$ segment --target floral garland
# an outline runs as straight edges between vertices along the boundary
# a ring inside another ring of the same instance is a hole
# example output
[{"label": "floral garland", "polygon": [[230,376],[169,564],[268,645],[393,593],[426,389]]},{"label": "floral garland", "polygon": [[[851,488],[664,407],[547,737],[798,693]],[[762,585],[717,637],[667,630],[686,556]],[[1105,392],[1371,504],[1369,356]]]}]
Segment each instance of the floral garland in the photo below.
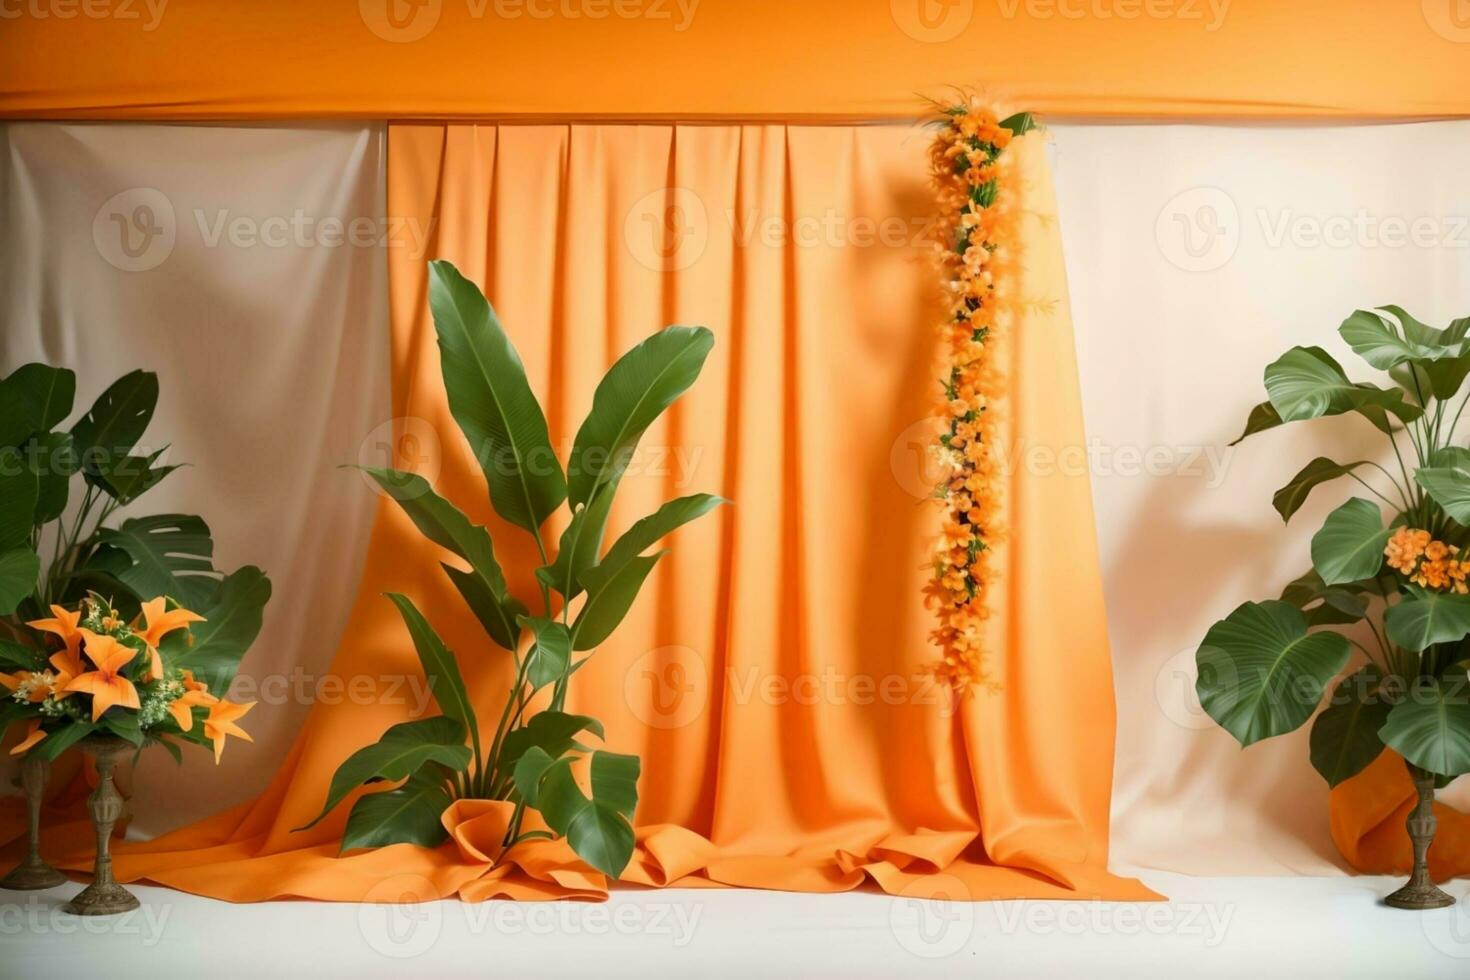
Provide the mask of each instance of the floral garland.
[{"label": "floral garland", "polygon": [[982,629],[989,612],[990,553],[999,537],[1000,471],[993,449],[997,427],[996,406],[1002,394],[1003,377],[993,352],[1011,318],[1016,267],[1015,226],[1018,208],[1002,153],[1013,138],[1035,128],[1031,114],[1021,113],[1001,121],[992,110],[969,101],[941,108],[939,132],[931,147],[931,169],[939,200],[938,249],[945,276],[947,317],[939,326],[945,341],[946,372],[942,380],[943,396],[937,411],[942,428],[935,450],[943,474],[934,494],[947,511],[934,558],[934,576],[925,589],[926,604],[935,612],[939,624],[930,636],[943,653],[933,672],[953,689],[962,692],[988,679],[983,658]]}]

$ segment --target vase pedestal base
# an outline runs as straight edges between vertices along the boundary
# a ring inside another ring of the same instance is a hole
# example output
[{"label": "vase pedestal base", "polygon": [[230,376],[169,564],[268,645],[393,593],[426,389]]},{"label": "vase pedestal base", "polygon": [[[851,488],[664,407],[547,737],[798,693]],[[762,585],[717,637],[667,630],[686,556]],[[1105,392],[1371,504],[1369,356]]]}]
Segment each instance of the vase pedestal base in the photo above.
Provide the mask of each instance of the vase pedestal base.
[{"label": "vase pedestal base", "polygon": [[1448,907],[1456,904],[1456,899],[1431,883],[1417,883],[1412,881],[1384,899],[1386,905],[1392,908],[1415,911],[1422,911]]},{"label": "vase pedestal base", "polygon": [[139,907],[140,901],[124,887],[113,882],[101,884],[94,882],[64,906],[62,910],[72,915],[87,916],[112,915],[130,911]]},{"label": "vase pedestal base", "polygon": [[38,890],[57,886],[67,882],[67,876],[44,862],[33,864],[24,861],[0,880],[0,889],[17,890]]}]

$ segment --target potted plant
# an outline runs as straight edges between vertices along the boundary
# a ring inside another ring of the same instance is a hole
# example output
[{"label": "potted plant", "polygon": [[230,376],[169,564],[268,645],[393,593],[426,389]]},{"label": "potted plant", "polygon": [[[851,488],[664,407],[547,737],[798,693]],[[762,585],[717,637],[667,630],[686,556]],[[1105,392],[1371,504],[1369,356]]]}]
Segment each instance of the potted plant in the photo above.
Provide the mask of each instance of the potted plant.
[{"label": "potted plant", "polygon": [[1277,600],[1245,603],[1210,628],[1197,652],[1197,693],[1206,712],[1244,746],[1297,729],[1312,716],[1332,682],[1340,677],[1311,731],[1312,765],[1332,787],[1361,772],[1388,747],[1403,757],[1419,797],[1407,824],[1415,858],[1411,880],[1385,900],[1394,908],[1429,909],[1454,903],[1428,876],[1427,855],[1434,834],[1433,791],[1470,770],[1470,638],[1470,491],[1470,449],[1455,443],[1455,430],[1470,394],[1460,393],[1470,369],[1470,318],[1457,319],[1442,330],[1426,326],[1397,306],[1355,312],[1340,326],[1339,334],[1355,353],[1394,382],[1387,387],[1351,381],[1338,362],[1320,347],[1295,347],[1264,369],[1267,400],[1253,409],[1241,438],[1287,423],[1348,413],[1360,415],[1385,436],[1384,464],[1372,458],[1342,462],[1323,456],[1309,462],[1273,496],[1274,508],[1288,521],[1317,486],[1347,477],[1364,491],[1333,510],[1311,540],[1311,568],[1288,585]]},{"label": "potted plant", "polygon": [[[442,816],[451,806],[476,805],[480,816],[499,821],[500,849],[486,856],[492,860],[522,840],[559,835],[592,867],[616,878],[632,856],[639,761],[636,756],[589,749],[579,739],[605,735],[600,721],[563,711],[570,679],[620,623],[664,551],[649,551],[662,537],[726,501],[706,493],[674,499],[634,524],[605,550],[602,543],[614,494],[645,429],[696,380],[714,340],[704,327],[671,326],[652,335],[617,360],[597,387],[590,414],[577,433],[565,471],[552,448],[545,418],[526,378],[521,361],[485,296],[450,263],[436,260],[429,265],[429,294],[449,406],[484,472],[491,506],[505,521],[533,536],[542,562],[535,571],[540,612],[510,592],[490,535],[415,474],[387,469],[366,469],[430,540],[456,557],[442,567],[491,642],[509,661],[514,678],[493,728],[481,725],[452,653],[407,595],[388,595],[402,616],[442,714],[392,725],[377,742],[350,755],[336,771],[316,824],[361,784],[394,780],[396,787],[359,796],[348,815],[341,850],[408,842],[428,848],[446,839]],[[571,513],[553,556],[540,529],[564,503]],[[522,830],[526,813],[537,810],[547,829]],[[573,766],[587,767],[590,796],[578,785]]]},{"label": "potted plant", "polygon": [[210,530],[198,516],[171,514],[130,518],[113,527],[107,521],[179,467],[157,465],[163,451],[134,454],[155,410],[159,387],[153,374],[136,370],[111,385],[71,428],[59,428],[72,410],[76,378],[70,370],[29,363],[0,381],[0,732],[23,726],[25,736],[10,752],[20,756],[29,820],[28,855],[0,887],[43,889],[65,879],[38,854],[39,812],[47,765],[73,745],[96,756],[100,779],[90,805],[98,831],[97,881],[72,904],[71,910],[92,915],[125,910],[137,902],[111,880],[106,840],[121,808],[110,776],[119,753],[161,744],[178,760],[182,741],[210,745],[218,753],[225,734],[244,735],[233,722],[250,707],[222,701],[242,656],[258,634],[271,585],[261,570],[249,566],[226,575],[213,568]]}]

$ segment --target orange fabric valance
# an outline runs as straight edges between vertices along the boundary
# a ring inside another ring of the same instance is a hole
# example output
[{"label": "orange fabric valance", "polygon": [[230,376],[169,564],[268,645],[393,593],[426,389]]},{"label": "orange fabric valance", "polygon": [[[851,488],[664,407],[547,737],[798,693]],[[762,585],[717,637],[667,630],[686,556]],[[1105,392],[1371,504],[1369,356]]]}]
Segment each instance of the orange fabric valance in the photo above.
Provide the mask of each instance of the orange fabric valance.
[{"label": "orange fabric valance", "polygon": [[498,118],[849,121],[914,115],[920,96],[940,96],[952,85],[973,85],[1009,102],[1053,114],[1130,117],[1404,118],[1470,115],[1470,22],[1457,15],[1462,0],[1344,3],[1339,0],[564,0],[370,0],[306,3],[295,0],[0,0],[0,117],[122,119],[372,118]]}]

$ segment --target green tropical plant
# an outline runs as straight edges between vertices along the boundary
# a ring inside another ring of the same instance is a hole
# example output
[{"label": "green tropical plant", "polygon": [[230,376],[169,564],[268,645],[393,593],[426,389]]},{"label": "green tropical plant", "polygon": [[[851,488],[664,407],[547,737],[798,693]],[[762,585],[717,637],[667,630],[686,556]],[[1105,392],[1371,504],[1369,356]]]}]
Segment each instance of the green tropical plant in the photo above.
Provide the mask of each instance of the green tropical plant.
[{"label": "green tropical plant", "polygon": [[[442,715],[400,723],[340,764],[315,824],[365,782],[402,781],[390,791],[360,795],[349,814],[341,850],[406,842],[433,847],[446,837],[439,815],[456,799],[491,799],[515,804],[503,847],[548,833],[520,828],[530,808],[586,862],[616,878],[632,855],[639,758],[586,747],[580,738],[605,736],[600,721],[564,711],[569,679],[621,622],[663,551],[649,551],[662,537],[726,501],[707,493],[681,497],[635,523],[605,551],[602,546],[613,496],[645,429],[695,381],[714,342],[705,327],[667,326],[623,355],[599,383],[589,415],[576,435],[565,473],[551,445],[548,426],[516,352],[484,294],[447,261],[429,262],[429,300],[438,337],[448,404],[484,472],[491,505],[500,518],[533,536],[542,562],[535,572],[541,612],[536,616],[509,589],[489,533],[415,474],[389,469],[364,470],[398,503],[424,536],[454,554],[461,564],[443,563],[443,569],[492,643],[508,652],[515,677],[494,729],[482,728],[452,653],[408,597],[389,594],[407,628]],[[566,503],[571,515],[552,558],[540,531],[548,517]],[[572,768],[582,759],[589,769],[590,797],[579,787]],[[530,635],[525,655],[519,652],[523,633]]]},{"label": "green tropical plant", "polygon": [[[0,732],[14,724],[30,723],[37,754],[49,759],[94,730],[118,735],[139,746],[159,740],[178,758],[178,749],[165,735],[208,745],[211,741],[186,712],[170,716],[166,707],[192,691],[186,702],[201,710],[228,690],[240,660],[260,630],[272,586],[260,569],[248,566],[228,574],[215,569],[209,528],[198,516],[176,514],[130,517],[111,527],[109,520],[180,467],[158,464],[166,449],[146,453],[137,448],[153,417],[159,393],[157,376],[139,369],[116,380],[70,428],[62,427],[73,409],[77,378],[71,370],[30,362],[0,380],[0,670],[0,681],[11,692],[0,701]],[[78,626],[135,653],[118,675],[142,702],[89,713],[91,698],[63,685],[96,666],[97,652],[77,638]]]},{"label": "green tropical plant", "polygon": [[[1392,452],[1388,467],[1371,458],[1341,462],[1323,456],[1312,460],[1275,494],[1273,504],[1287,522],[1317,486],[1347,477],[1372,496],[1353,496],[1330,513],[1311,541],[1311,568],[1288,585],[1277,600],[1245,603],[1210,628],[1197,652],[1197,693],[1206,712],[1244,746],[1295,730],[1312,717],[1330,687],[1326,710],[1317,713],[1310,740],[1311,763],[1332,787],[1364,770],[1388,747],[1402,755],[1415,778],[1443,785],[1470,770],[1470,697],[1466,694],[1470,657],[1470,563],[1459,560],[1470,541],[1470,449],[1455,444],[1455,430],[1470,394],[1460,395],[1470,368],[1470,317],[1456,320],[1442,330],[1426,326],[1397,306],[1355,311],[1338,330],[1352,351],[1393,380],[1389,387],[1351,380],[1335,359],[1320,347],[1295,347],[1264,369],[1267,400],[1253,409],[1241,438],[1290,422],[1349,413],[1360,415],[1383,434]],[[1356,659],[1356,668],[1332,685]]]}]

